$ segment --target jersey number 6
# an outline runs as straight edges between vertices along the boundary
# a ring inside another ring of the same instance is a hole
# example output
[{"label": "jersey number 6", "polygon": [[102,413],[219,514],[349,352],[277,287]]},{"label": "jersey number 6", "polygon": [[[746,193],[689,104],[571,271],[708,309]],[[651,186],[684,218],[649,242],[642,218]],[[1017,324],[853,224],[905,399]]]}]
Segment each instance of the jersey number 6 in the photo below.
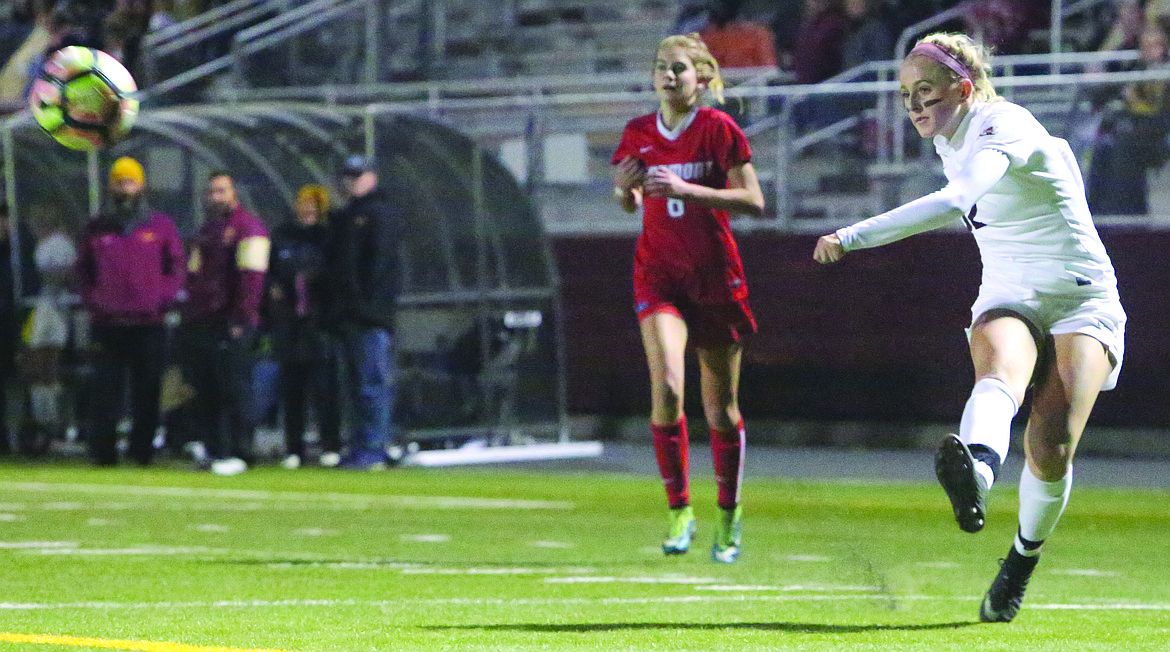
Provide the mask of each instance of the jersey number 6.
[{"label": "jersey number 6", "polygon": [[670,198],[667,202],[667,211],[669,216],[673,218],[679,218],[683,216],[685,212],[685,206],[682,200],[675,198]]}]

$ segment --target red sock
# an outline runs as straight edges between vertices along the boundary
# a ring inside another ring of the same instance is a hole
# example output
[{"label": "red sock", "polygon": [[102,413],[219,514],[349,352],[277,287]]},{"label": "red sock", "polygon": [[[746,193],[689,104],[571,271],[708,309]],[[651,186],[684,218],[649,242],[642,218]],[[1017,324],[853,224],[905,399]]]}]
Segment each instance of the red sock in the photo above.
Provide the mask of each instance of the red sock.
[{"label": "red sock", "polygon": [[723,509],[733,509],[738,505],[744,466],[744,454],[746,446],[744,425],[741,419],[734,430],[725,432],[711,428],[711,447],[718,493],[718,506]]},{"label": "red sock", "polygon": [[670,425],[651,424],[655,452],[660,473],[663,480],[670,508],[675,509],[689,505],[689,444],[685,416],[678,423]]}]

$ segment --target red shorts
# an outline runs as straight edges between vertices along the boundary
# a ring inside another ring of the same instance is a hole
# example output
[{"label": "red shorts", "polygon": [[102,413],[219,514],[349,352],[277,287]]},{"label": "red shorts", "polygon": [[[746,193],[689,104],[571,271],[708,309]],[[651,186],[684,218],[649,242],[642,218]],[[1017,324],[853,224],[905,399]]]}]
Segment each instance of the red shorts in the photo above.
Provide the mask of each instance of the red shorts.
[{"label": "red shorts", "polygon": [[730,345],[739,342],[757,330],[757,324],[746,297],[735,299],[730,293],[727,301],[717,303],[699,302],[693,300],[672,283],[659,281],[655,283],[645,275],[635,273],[634,284],[635,307],[639,321],[653,314],[662,313],[675,314],[688,325],[688,339],[698,348],[711,348]]}]

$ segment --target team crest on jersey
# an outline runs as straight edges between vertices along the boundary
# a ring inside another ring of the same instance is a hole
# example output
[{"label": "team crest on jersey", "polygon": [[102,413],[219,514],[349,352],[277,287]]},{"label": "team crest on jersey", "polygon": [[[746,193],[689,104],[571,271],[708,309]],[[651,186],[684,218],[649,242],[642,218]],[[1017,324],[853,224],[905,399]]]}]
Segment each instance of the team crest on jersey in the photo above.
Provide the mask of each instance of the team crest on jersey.
[{"label": "team crest on jersey", "polygon": [[987,136],[991,136],[995,134],[995,126],[989,126],[980,133],[980,137]]},{"label": "team crest on jersey", "polygon": [[236,231],[234,227],[227,227],[223,233],[223,244],[229,244],[234,241],[236,235]]},{"label": "team crest on jersey", "polygon": [[153,242],[157,239],[156,234],[152,231],[146,231],[141,234],[141,240],[148,243]]}]

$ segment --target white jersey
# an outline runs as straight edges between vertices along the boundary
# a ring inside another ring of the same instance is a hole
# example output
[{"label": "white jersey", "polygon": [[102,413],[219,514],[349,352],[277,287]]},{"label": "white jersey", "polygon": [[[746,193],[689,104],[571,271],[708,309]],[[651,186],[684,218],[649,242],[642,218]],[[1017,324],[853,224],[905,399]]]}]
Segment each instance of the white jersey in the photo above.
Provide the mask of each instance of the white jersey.
[{"label": "white jersey", "polygon": [[[1087,286],[1102,293],[1116,295],[1116,275],[1092,220],[1085,197],[1084,183],[1074,156],[1066,141],[1052,136],[1025,108],[1005,101],[974,104],[952,137],[936,136],[934,142],[949,184],[944,190],[837,232],[846,250],[877,246],[962,219],[976,238],[983,265],[983,284],[1022,285],[1044,293],[1084,293]],[[984,163],[993,152],[1007,157],[1007,169],[999,178],[981,179],[971,162]]]},{"label": "white jersey", "polygon": [[1108,389],[1115,385],[1123,353],[1125,314],[1121,308],[1114,269],[1093,223],[1086,199],[1083,180],[1073,153],[1065,140],[1052,136],[1025,108],[1005,101],[973,104],[952,137],[938,136],[933,140],[949,184],[943,189],[837,232],[845,251],[883,245],[920,232],[963,221],[976,240],[982,261],[982,285],[972,311],[972,322],[989,309],[1006,307],[1024,316],[1042,332],[1053,334],[1080,332],[1096,337],[1107,346],[1115,368],[1103,388]]}]

